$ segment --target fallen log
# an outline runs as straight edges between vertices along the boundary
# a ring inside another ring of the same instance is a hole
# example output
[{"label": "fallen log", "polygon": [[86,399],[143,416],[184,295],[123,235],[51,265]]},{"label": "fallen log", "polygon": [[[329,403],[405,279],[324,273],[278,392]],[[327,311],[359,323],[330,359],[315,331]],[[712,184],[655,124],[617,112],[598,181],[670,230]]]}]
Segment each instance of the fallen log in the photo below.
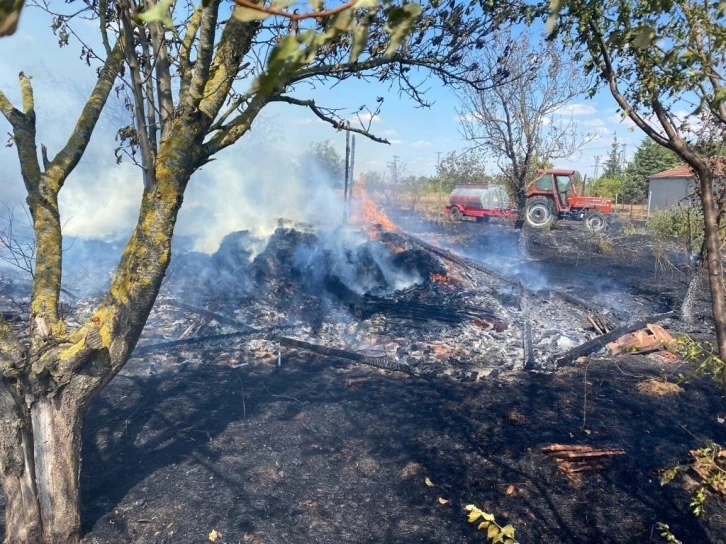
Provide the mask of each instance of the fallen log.
[{"label": "fallen log", "polygon": [[345,359],[382,369],[396,371],[411,375],[414,373],[412,368],[408,365],[396,361],[387,357],[371,357],[345,350],[325,346],[287,337],[276,337],[276,339],[282,345],[302,349],[323,355]]},{"label": "fallen log", "polygon": [[405,241],[408,241],[448,261],[464,267],[470,268],[486,274],[493,278],[510,285],[517,287],[531,295],[538,296],[553,296],[589,312],[597,312],[601,309],[595,305],[568,293],[552,290],[535,291],[526,287],[519,278],[513,278],[497,272],[475,260],[455,254],[448,250],[443,249],[428,243],[413,235],[406,233],[399,232],[393,233],[388,232],[389,236],[394,235]]},{"label": "fallen log", "polygon": [[268,329],[256,329],[221,315],[175,301],[164,301],[168,304],[215,319],[219,322],[247,328],[247,330],[233,333],[194,338],[144,346],[135,350],[134,356],[164,349],[171,349],[181,346],[255,334],[265,334],[268,339],[275,340],[284,345],[314,352],[323,355],[341,358],[387,370],[399,371],[408,374],[413,374],[412,369],[407,365],[398,362],[386,357],[370,357],[357,353],[307,342],[275,334],[273,331],[294,328],[290,326],[276,327]]},{"label": "fallen log", "polygon": [[212,335],[199,337],[188,338],[180,340],[159,343],[137,347],[133,352],[132,357],[142,355],[156,351],[165,350],[169,350],[184,346],[194,345],[209,342],[253,335],[263,331],[251,330],[246,330],[232,333]]},{"label": "fallen log", "polygon": [[213,312],[171,299],[160,301],[160,302],[175,307],[215,320],[219,323],[229,325],[238,328],[249,330],[256,330],[252,327],[242,323],[232,318]]},{"label": "fallen log", "polygon": [[644,318],[630,324],[619,327],[610,332],[595,338],[575,347],[559,357],[554,358],[555,364],[559,366],[568,364],[582,356],[588,355],[603,348],[609,343],[624,335],[646,327],[650,323],[656,323],[674,317],[678,314],[674,311],[664,313],[658,314]]}]

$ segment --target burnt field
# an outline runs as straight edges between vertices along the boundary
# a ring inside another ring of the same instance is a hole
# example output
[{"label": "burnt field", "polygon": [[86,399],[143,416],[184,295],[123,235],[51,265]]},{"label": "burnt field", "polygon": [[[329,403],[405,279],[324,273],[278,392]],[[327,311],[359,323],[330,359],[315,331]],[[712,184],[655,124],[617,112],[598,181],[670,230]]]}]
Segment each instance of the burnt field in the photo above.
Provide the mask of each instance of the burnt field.
[{"label": "burnt field", "polygon": [[[587,322],[594,313],[615,327],[676,308],[685,291],[682,255],[677,245],[617,232],[595,239],[576,226],[562,225],[548,233],[528,233],[523,257],[514,231],[504,224],[430,223],[404,212],[391,216],[401,230],[370,228],[324,236],[300,225],[282,225],[262,249],[245,232],[228,235],[215,255],[185,254],[176,258],[133,358],[93,403],[85,427],[82,480],[83,522],[88,543],[144,542],[205,543],[213,530],[219,543],[485,542],[485,535],[466,522],[465,504],[473,503],[515,526],[519,542],[556,543],[661,542],[654,524],[664,522],[683,543],[725,542],[724,506],[718,497],[709,501],[702,519],[692,516],[683,479],[662,488],[659,471],[687,458],[688,450],[725,439],[723,393],[707,380],[693,380],[669,396],[645,385],[688,371],[684,364],[642,355],[609,356],[605,350],[564,361],[573,348],[598,337]],[[542,449],[554,443],[624,449],[598,470],[566,475]],[[659,322],[673,334],[684,332],[709,338],[708,300],[700,299],[701,325],[692,329],[671,318]],[[69,321],[83,319],[97,301],[90,295],[68,301]],[[5,282],[3,308],[9,316],[22,296],[22,286]]]}]

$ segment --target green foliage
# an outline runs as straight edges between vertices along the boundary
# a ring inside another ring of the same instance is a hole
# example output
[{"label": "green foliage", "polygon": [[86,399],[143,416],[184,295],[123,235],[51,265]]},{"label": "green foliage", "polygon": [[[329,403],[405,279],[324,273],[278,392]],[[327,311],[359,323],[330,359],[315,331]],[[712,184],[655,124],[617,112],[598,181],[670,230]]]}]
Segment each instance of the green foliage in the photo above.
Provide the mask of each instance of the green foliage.
[{"label": "green foliage", "polygon": [[674,480],[677,475],[692,469],[700,476],[699,484],[691,493],[691,499],[690,506],[695,516],[699,516],[703,514],[706,501],[709,495],[709,488],[726,488],[726,471],[722,466],[726,453],[718,444],[712,443],[705,447],[690,452],[692,459],[689,463],[676,465],[665,472],[661,479],[661,485],[666,485]]},{"label": "green foliage", "polygon": [[676,538],[670,530],[669,525],[659,522],[656,525],[656,530],[660,531],[660,535],[670,544],[684,544],[680,540]]},{"label": "green foliage", "polygon": [[623,172],[622,165],[622,156],[618,140],[615,134],[607,160],[605,162],[603,176],[605,178],[613,179],[621,177]]},{"label": "green foliage", "polygon": [[615,200],[617,196],[621,200],[625,189],[625,181],[622,175],[614,178],[602,177],[595,181],[593,185],[590,188],[591,194],[595,196],[607,197]]},{"label": "green foliage", "polygon": [[516,533],[515,528],[511,525],[502,526],[497,523],[494,515],[486,512],[473,505],[471,504],[464,507],[468,513],[468,523],[475,523],[481,519],[476,529],[486,531],[487,538],[491,544],[519,544],[516,540]]},{"label": "green foliage", "polygon": [[676,206],[667,210],[657,211],[652,213],[646,223],[646,229],[654,235],[660,236],[686,238],[695,241],[702,238],[704,229],[703,216],[699,211],[690,206]]},{"label": "green foliage", "polygon": [[334,147],[329,139],[324,141],[311,144],[310,149],[299,158],[299,165],[302,177],[313,185],[317,185],[320,181],[321,174],[333,187],[341,187],[344,181],[344,160]]},{"label": "green foliage", "polygon": [[173,29],[174,27],[173,21],[170,14],[170,9],[173,4],[173,0],[161,0],[148,9],[144,12],[138,14],[135,18],[137,23],[160,22],[166,29]]},{"label": "green foliage", "polygon": [[659,145],[649,138],[645,138],[637,148],[633,159],[627,166],[625,172],[625,196],[628,201],[642,201],[646,195],[650,177],[654,174],[678,165],[681,161],[675,153]]},{"label": "green foliage", "polygon": [[[696,366],[689,374],[694,377],[701,377],[705,375],[709,376],[721,386],[726,386],[726,363],[719,357],[715,348],[710,342],[699,342],[686,335],[677,338],[669,348],[672,351],[685,361]],[[680,379],[685,382],[689,377],[681,374]]]},{"label": "green foliage", "polygon": [[[344,35],[350,35],[352,39],[349,59],[352,63],[356,62],[367,44],[369,27],[382,7],[386,18],[386,23],[382,29],[388,36],[388,43],[384,56],[390,58],[401,46],[411,33],[423,9],[419,3],[405,3],[399,6],[393,5],[387,0],[380,4],[375,0],[359,0],[348,8],[326,17],[320,28],[309,28],[283,36],[269,53],[265,72],[256,79],[253,90],[268,94],[272,93],[281,81],[300,68],[313,62],[321,49],[337,41]],[[295,2],[288,0],[275,0],[269,8],[261,6],[257,8],[235,5],[232,11],[232,16],[240,21],[249,23],[263,20],[275,16],[282,16],[297,21],[295,14],[283,11]],[[173,28],[173,23],[169,13],[172,0],[163,0],[137,16],[139,22],[162,22],[165,26]],[[313,10],[320,10],[320,2],[311,0],[310,4]]]},{"label": "green foliage", "polygon": [[475,152],[462,153],[450,152],[438,164],[436,170],[436,176],[432,179],[432,183],[436,188],[440,188],[442,192],[447,193],[451,192],[454,188],[456,184],[482,184],[489,183],[493,180],[486,172],[486,163],[483,155]]}]

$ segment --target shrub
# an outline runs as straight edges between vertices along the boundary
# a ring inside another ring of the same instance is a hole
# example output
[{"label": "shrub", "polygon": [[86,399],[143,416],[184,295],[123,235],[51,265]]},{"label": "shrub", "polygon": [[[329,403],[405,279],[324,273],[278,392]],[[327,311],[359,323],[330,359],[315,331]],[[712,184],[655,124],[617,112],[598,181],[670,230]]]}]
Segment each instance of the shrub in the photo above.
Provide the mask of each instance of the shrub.
[{"label": "shrub", "polygon": [[654,212],[649,217],[646,224],[646,229],[653,234],[659,236],[665,236],[685,238],[700,239],[703,235],[704,226],[702,214],[697,210],[689,206],[677,206],[668,210]]}]

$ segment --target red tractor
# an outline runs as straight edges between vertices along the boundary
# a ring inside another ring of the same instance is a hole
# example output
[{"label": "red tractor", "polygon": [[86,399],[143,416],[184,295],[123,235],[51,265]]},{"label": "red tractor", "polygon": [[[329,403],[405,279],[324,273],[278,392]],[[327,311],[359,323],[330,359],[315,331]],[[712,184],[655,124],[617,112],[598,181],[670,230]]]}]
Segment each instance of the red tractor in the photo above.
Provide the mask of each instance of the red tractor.
[{"label": "red tractor", "polygon": [[[528,192],[524,219],[531,228],[550,228],[559,219],[584,221],[587,228],[593,232],[604,232],[608,226],[608,216],[612,210],[612,201],[607,198],[579,196],[574,180],[574,170],[545,170],[540,176]],[[511,205],[503,186],[458,185],[449,197],[450,204],[445,207],[455,221],[465,216],[475,217],[479,221],[486,221],[491,217],[517,218],[517,209]]]}]

